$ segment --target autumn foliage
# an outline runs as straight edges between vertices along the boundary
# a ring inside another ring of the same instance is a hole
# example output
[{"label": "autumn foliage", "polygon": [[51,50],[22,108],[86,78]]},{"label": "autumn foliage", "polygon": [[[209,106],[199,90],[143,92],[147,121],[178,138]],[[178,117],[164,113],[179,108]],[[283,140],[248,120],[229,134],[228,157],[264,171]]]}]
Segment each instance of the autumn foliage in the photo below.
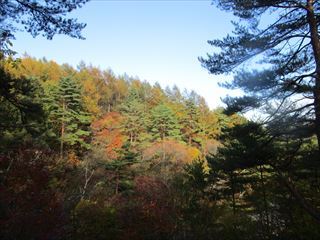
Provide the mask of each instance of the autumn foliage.
[{"label": "autumn foliage", "polygon": [[111,160],[117,159],[118,155],[117,151],[121,148],[125,141],[125,137],[122,133],[121,125],[123,117],[119,113],[115,112],[105,113],[105,115],[91,124],[94,136],[93,144],[97,145],[101,147],[105,150],[106,157]]}]

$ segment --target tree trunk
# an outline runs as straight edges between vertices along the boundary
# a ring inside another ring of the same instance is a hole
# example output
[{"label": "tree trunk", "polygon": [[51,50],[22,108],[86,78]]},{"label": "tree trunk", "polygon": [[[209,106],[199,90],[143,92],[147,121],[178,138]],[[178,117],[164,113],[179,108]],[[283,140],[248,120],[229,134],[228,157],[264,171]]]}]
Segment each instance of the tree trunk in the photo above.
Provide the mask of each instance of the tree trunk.
[{"label": "tree trunk", "polygon": [[62,120],[61,133],[60,148],[60,157],[62,160],[63,156],[64,142],[64,134],[65,128],[64,123]]},{"label": "tree trunk", "polygon": [[163,150],[162,161],[164,162],[166,159],[166,154],[165,143],[163,139],[162,142],[162,152]]},{"label": "tree trunk", "polygon": [[86,166],[85,169],[85,182],[83,188],[81,192],[82,192],[81,195],[81,200],[83,200],[85,196],[88,185],[88,182],[89,184],[91,178],[92,178],[94,171],[93,169],[90,174],[89,176],[88,173],[89,171],[88,166]]},{"label": "tree trunk", "polygon": [[320,223],[320,213],[318,209],[313,206],[308,202],[307,201],[295,187],[291,179],[283,176],[281,176],[282,180],[288,189],[297,201],[302,208],[314,219],[319,223]]},{"label": "tree trunk", "polygon": [[61,124],[61,134],[60,139],[61,137],[60,142],[60,156],[61,160],[63,158],[64,144],[64,138],[65,128],[65,124],[64,120],[65,116],[64,113],[65,115],[65,101],[63,101],[63,110]]},{"label": "tree trunk", "polygon": [[316,64],[315,86],[313,92],[314,97],[315,119],[315,129],[318,142],[318,148],[320,151],[320,43],[318,35],[317,19],[314,12],[314,0],[307,0],[307,18],[310,31],[311,43],[313,51],[313,53]]}]

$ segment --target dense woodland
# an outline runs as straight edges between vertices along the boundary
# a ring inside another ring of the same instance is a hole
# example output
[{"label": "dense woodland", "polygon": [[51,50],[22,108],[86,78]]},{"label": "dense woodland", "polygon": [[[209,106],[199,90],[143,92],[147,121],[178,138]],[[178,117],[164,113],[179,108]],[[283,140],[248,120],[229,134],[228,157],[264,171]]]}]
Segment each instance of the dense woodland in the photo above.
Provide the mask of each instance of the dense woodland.
[{"label": "dense woodland", "polygon": [[[210,209],[211,201],[199,203],[207,197],[204,192],[209,170],[205,156],[215,153],[219,144],[219,137],[223,129],[245,121],[244,119],[236,115],[229,117],[223,114],[222,110],[210,111],[203,98],[193,92],[181,91],[176,87],[162,89],[157,83],[153,86],[146,82],[124,76],[116,76],[110,71],[104,71],[81,63],[76,70],[67,65],[59,65],[52,61],[34,59],[29,56],[18,60],[2,59],[1,86],[3,91],[1,101],[1,159],[2,179],[4,184],[1,195],[6,239],[24,238],[35,234],[40,238],[57,235],[79,239],[105,239],[111,235],[116,239],[167,238],[182,234],[191,234],[193,226],[197,221],[198,204],[202,205],[203,216]],[[191,223],[184,222],[190,220],[185,213],[195,218]],[[37,223],[37,233],[33,227]]]},{"label": "dense woodland", "polygon": [[[231,12],[247,24],[234,23],[235,31],[223,39],[208,42],[221,51],[198,60],[213,74],[234,73],[233,81],[222,84],[226,88],[244,90],[244,97],[225,98],[226,108],[209,109],[204,99],[194,91],[182,90],[175,86],[163,88],[158,84],[153,84],[125,75],[116,76],[111,70],[103,70],[82,62],[75,68],[67,64],[60,65],[51,60],[33,58],[27,55],[21,58],[15,57],[10,40],[14,38],[14,28],[0,19],[0,238],[7,240],[106,240],[110,239],[155,240],[201,240],[320,239],[320,165],[319,161],[320,117],[320,42],[318,34],[319,2],[310,0],[302,1],[248,1],[216,0],[215,4],[223,10]],[[3,17],[26,26],[26,30],[35,36],[41,33],[49,39],[58,32],[82,39],[81,30],[86,25],[60,17],[84,4],[84,0],[38,3],[22,0],[7,0],[0,8]],[[254,108],[261,114],[263,121],[250,121],[240,113]],[[259,29],[259,21],[265,13],[271,14],[276,20],[264,29]],[[259,59],[254,66],[261,64],[257,71],[249,68],[246,62],[255,58]],[[27,16],[25,21],[19,22],[19,15]]]},{"label": "dense woodland", "polygon": [[[239,239],[241,233],[244,239],[268,239],[278,235],[284,239],[299,235],[306,237],[318,236],[318,225],[299,205],[286,187],[278,168],[264,162],[269,158],[278,159],[288,168],[280,171],[291,171],[304,193],[316,203],[319,178],[312,156],[313,139],[299,142],[282,139],[267,147],[262,146],[270,141],[270,137],[264,129],[236,114],[228,116],[223,113],[223,109],[209,110],[203,98],[193,92],[181,91],[176,87],[163,89],[157,84],[153,85],[125,76],[115,76],[112,72],[81,64],[75,69],[67,65],[59,65],[52,61],[40,60],[27,57],[17,60],[3,59],[1,63],[1,183],[1,214],[3,239]],[[308,158],[308,166],[302,163]]]}]

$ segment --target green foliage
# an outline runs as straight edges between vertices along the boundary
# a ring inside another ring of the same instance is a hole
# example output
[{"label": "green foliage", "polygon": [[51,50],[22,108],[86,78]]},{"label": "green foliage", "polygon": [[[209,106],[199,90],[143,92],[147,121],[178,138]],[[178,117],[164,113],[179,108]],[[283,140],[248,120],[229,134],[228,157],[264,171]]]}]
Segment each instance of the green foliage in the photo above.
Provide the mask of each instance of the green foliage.
[{"label": "green foliage", "polygon": [[89,149],[88,138],[90,135],[89,127],[90,121],[90,116],[84,109],[81,97],[81,91],[77,84],[69,77],[61,79],[58,86],[51,91],[49,97],[47,101],[47,110],[49,113],[49,120],[56,134],[60,140],[61,154],[63,154],[63,150],[64,144],[70,147],[76,147],[80,148]]},{"label": "green foliage", "polygon": [[192,144],[192,140],[197,140],[196,137],[200,130],[199,127],[199,120],[200,114],[199,109],[194,102],[195,101],[189,100],[188,99],[185,103],[186,113],[182,121],[182,125],[185,127],[182,130],[186,143],[187,141],[190,146]]},{"label": "green foliage", "polygon": [[147,114],[146,103],[143,103],[141,98],[140,98],[136,88],[130,89],[127,97],[124,101],[120,106],[120,111],[125,118],[123,125],[123,128],[127,135],[131,145],[136,145],[143,142],[143,141],[147,141],[149,137],[147,132],[148,120]]},{"label": "green foliage", "polygon": [[[319,3],[315,1],[251,1],[217,0],[213,2],[223,10],[231,12],[242,21],[232,23],[235,27],[234,31],[221,40],[217,39],[209,42],[213,46],[222,50],[199,60],[213,74],[235,73],[234,79],[221,85],[230,89],[242,89],[245,93],[244,97],[227,98],[228,112],[246,111],[253,108],[268,109],[269,121],[273,121],[279,124],[279,119],[286,120],[282,126],[291,125],[290,132],[305,131],[316,135],[320,143],[320,76],[318,70],[320,66],[320,43],[317,24],[319,12]],[[274,20],[270,23],[264,22],[265,17]],[[252,67],[248,67],[250,63]]]},{"label": "green foliage", "polygon": [[[36,78],[26,77],[20,77],[16,78],[6,71],[4,67],[5,60],[1,60],[0,65],[0,117],[1,121],[0,126],[0,137],[1,145],[0,149],[5,150],[18,143],[22,144],[26,141],[40,137],[45,130],[45,123],[46,119],[41,100],[41,95],[43,94],[43,90]],[[14,64],[14,62],[10,62],[10,64]]]},{"label": "green foliage", "polygon": [[[307,173],[310,166],[306,165],[306,161],[313,159],[305,156],[304,146],[312,146],[308,140],[301,141],[297,141],[279,136],[272,136],[266,129],[255,123],[249,122],[242,125],[238,125],[230,129],[222,136],[223,146],[219,148],[218,153],[214,156],[208,158],[212,171],[211,176],[213,183],[214,193],[225,205],[232,209],[234,214],[240,214],[255,219],[254,216],[259,216],[255,224],[259,224],[259,235],[262,234],[267,239],[276,237],[275,235],[284,236],[294,229],[295,221],[291,219],[293,215],[298,218],[302,217],[315,218],[307,220],[310,225],[317,224],[317,193],[313,191],[312,193],[307,190],[310,183],[314,181],[312,174],[306,175],[300,173],[303,172]],[[296,232],[298,239],[303,239],[303,234],[297,230]],[[286,222],[285,229],[281,229],[280,225],[282,221]],[[305,210],[293,213],[292,212],[296,207]],[[308,152],[312,155],[313,150],[309,149]],[[309,205],[312,198],[312,205]]]},{"label": "green foliage", "polygon": [[123,146],[119,151],[119,155],[118,159],[110,161],[108,161],[104,164],[105,170],[110,171],[113,176],[112,178],[113,188],[115,189],[114,192],[116,195],[122,192],[123,193],[130,191],[132,187],[132,182],[135,170],[130,167],[137,162],[137,159],[138,155],[130,149],[130,143],[128,142],[123,145]]},{"label": "green foliage", "polygon": [[[222,137],[223,145],[219,150],[217,155],[210,159],[212,169],[215,169],[215,176],[224,179],[222,188],[226,190],[226,195],[231,193],[233,213],[242,212],[246,209],[245,214],[251,217],[258,213],[261,223],[261,231],[266,239],[278,237],[286,240],[294,232],[295,238],[304,239],[304,234],[294,227],[297,219],[312,218],[301,224],[310,224],[310,227],[320,221],[319,203],[316,199],[318,194],[316,185],[310,169],[310,163],[317,173],[319,168],[319,161],[315,162],[313,157],[316,151],[319,155],[320,129],[320,77],[319,73],[320,45],[318,30],[319,3],[314,1],[236,1],[232,0],[222,1],[218,0],[213,2],[223,10],[231,12],[241,20],[233,23],[236,29],[221,40],[217,39],[208,43],[221,50],[205,58],[199,58],[204,67],[214,74],[235,73],[233,80],[222,84],[225,88],[234,89],[242,89],[245,94],[241,97],[228,97],[225,101],[227,105],[226,113],[241,112],[256,108],[262,110],[266,109],[267,121],[260,125],[252,123],[237,126],[225,132]],[[265,24],[264,19],[268,16],[273,22]],[[292,211],[298,206],[305,211]],[[313,144],[316,135],[319,143]],[[309,185],[315,186],[310,192]],[[318,233],[312,230],[315,237]],[[284,229],[280,228],[282,222]]]},{"label": "green foliage", "polygon": [[170,108],[163,104],[158,105],[152,109],[151,114],[151,125],[150,129],[155,139],[163,140],[167,138],[180,139],[181,135],[180,131],[181,127],[178,122],[174,114]]}]

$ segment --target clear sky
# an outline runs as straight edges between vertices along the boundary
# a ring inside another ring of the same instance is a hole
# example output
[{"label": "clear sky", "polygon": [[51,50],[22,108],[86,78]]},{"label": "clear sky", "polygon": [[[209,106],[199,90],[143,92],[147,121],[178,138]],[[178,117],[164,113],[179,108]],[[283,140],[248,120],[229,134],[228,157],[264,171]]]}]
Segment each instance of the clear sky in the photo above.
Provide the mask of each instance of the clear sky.
[{"label": "clear sky", "polygon": [[207,44],[207,40],[221,38],[232,31],[231,15],[221,11],[211,4],[211,1],[202,0],[186,1],[155,0],[125,1],[93,0],[80,9],[70,15],[88,24],[82,33],[87,40],[79,40],[64,36],[55,36],[53,40],[49,41],[41,37],[33,38],[26,33],[22,32],[17,33],[13,48],[20,54],[25,53],[37,58],[45,57],[49,60],[53,60],[59,63],[67,63],[76,67],[81,60],[89,64],[105,69],[111,68],[116,74],[126,73],[131,76],[137,76],[142,80],[146,80],[152,83],[159,82],[163,87],[177,85],[181,90],[185,88],[194,90],[204,97],[211,108],[221,106],[220,97],[227,95],[227,90],[218,87],[216,81],[227,78],[223,76],[216,76],[208,74],[207,70],[201,67],[198,57],[211,53],[214,49]]}]

